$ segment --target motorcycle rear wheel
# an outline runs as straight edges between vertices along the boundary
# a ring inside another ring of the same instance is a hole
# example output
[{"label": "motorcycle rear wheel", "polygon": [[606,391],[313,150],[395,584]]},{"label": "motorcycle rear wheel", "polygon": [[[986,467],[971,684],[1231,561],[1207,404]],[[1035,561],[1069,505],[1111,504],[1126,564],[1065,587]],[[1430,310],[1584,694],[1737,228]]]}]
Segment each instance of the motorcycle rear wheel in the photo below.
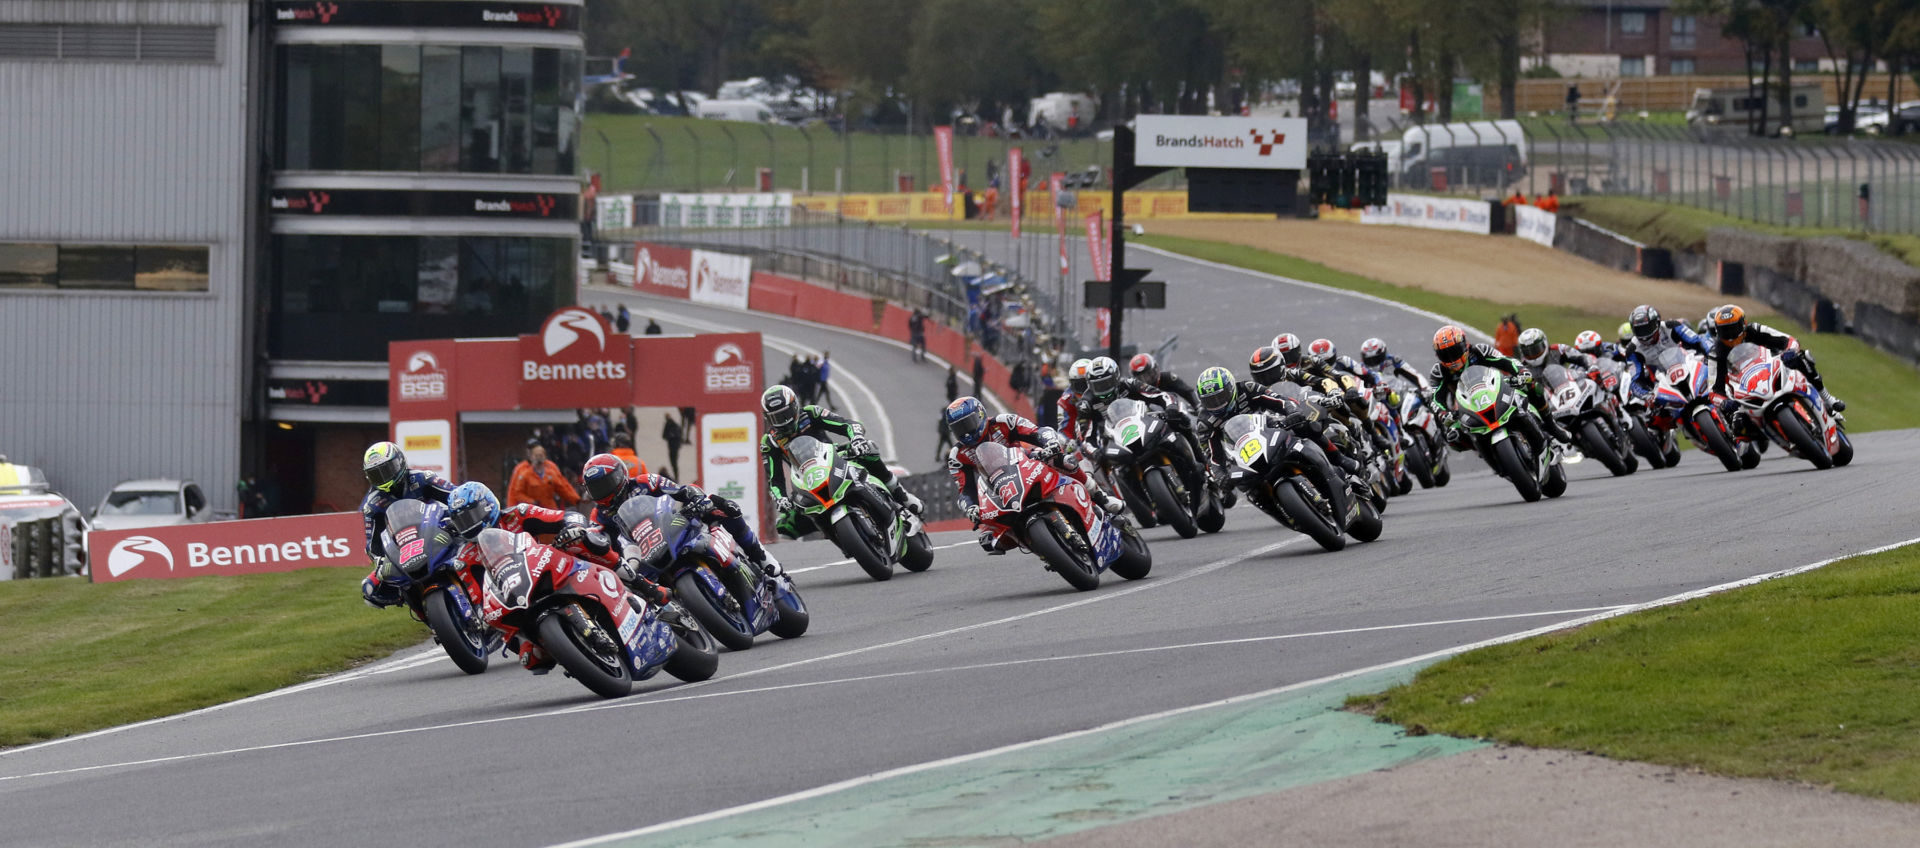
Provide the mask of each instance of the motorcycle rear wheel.
[{"label": "motorcycle rear wheel", "polygon": [[674,582],[674,590],[681,605],[688,610],[717,641],[733,651],[745,651],[754,645],[754,634],[744,629],[740,625],[721,613],[707,593],[705,583],[690,571],[680,575]]},{"label": "motorcycle rear wheel", "polygon": [[685,682],[697,682],[709,679],[716,673],[718,665],[718,646],[712,636],[699,626],[696,619],[684,628],[674,628],[676,647],[662,668],[670,675]]},{"label": "motorcycle rear wheel", "polygon": [[[633,681],[623,659],[614,657],[601,657],[584,645],[584,634],[577,633],[573,618],[563,609],[551,611],[540,619],[537,629],[541,646],[577,681],[603,698],[619,698],[630,694]],[[591,616],[586,610],[575,607],[575,615]]]},{"label": "motorcycle rear wheel", "polygon": [[1210,490],[1206,494],[1201,512],[1197,517],[1197,524],[1202,531],[1208,533],[1219,533],[1224,527],[1226,516],[1226,510],[1219,495]]},{"label": "motorcycle rear wheel", "polygon": [[1338,551],[1344,549],[1347,539],[1328,519],[1312,506],[1292,481],[1284,481],[1274,488],[1279,508],[1292,518],[1298,528],[1328,551]]},{"label": "motorcycle rear wheel", "polygon": [[456,605],[447,588],[436,588],[420,600],[430,628],[449,657],[462,671],[470,675],[481,674],[487,670],[489,663],[485,632],[470,634],[461,621]]},{"label": "motorcycle rear wheel", "polygon": [[1808,461],[1817,469],[1824,470],[1832,467],[1833,460],[1819,440],[1815,438],[1793,408],[1784,405],[1773,414],[1775,422],[1799,456]]},{"label": "motorcycle rear wheel", "polygon": [[1186,539],[1194,538],[1200,532],[1193,516],[1188,512],[1175,494],[1164,470],[1159,468],[1152,468],[1144,475],[1145,486],[1154,503],[1157,515],[1173,528],[1180,537]]},{"label": "motorcycle rear wheel", "polygon": [[1843,467],[1849,465],[1854,455],[1854,450],[1848,435],[1843,429],[1838,433],[1839,446],[1832,455],[1834,467]]},{"label": "motorcycle rear wheel", "polygon": [[933,553],[929,539],[925,531],[921,530],[908,538],[900,563],[903,567],[912,572],[925,572],[933,563]]},{"label": "motorcycle rear wheel", "polygon": [[1057,537],[1053,526],[1043,514],[1029,518],[1026,529],[1028,546],[1059,575],[1077,590],[1088,591],[1098,587],[1100,580],[1100,575],[1092,563],[1083,561],[1072,553],[1070,545],[1064,540]]},{"label": "motorcycle rear wheel", "polygon": [[[806,610],[803,599],[799,605],[790,604],[776,592],[774,600],[777,617],[769,627],[769,632],[783,639],[797,638],[806,632],[810,623],[810,613]],[[794,593],[798,599],[797,588]]]},{"label": "motorcycle rear wheel", "polygon": [[1542,492],[1532,469],[1522,456],[1513,436],[1492,445],[1493,458],[1504,476],[1508,478],[1525,502],[1536,502],[1541,498]]}]

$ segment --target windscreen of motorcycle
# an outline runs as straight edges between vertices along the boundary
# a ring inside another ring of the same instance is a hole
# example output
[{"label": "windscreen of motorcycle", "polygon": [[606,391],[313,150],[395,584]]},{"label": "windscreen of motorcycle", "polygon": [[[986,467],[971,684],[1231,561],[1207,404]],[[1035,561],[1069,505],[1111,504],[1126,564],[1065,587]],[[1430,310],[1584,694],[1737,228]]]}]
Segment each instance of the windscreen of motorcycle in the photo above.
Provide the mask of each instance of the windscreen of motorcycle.
[{"label": "windscreen of motorcycle", "polygon": [[1742,343],[1728,353],[1729,370],[1738,376],[1728,381],[1730,395],[1737,400],[1770,397],[1777,389],[1777,369],[1775,360],[1765,354],[1764,349],[1751,343]]},{"label": "windscreen of motorcycle", "polygon": [[1108,408],[1106,427],[1109,437],[1115,444],[1127,446],[1140,441],[1147,431],[1146,414],[1146,406],[1141,402],[1127,397],[1113,402]]},{"label": "windscreen of motorcycle", "polygon": [[1689,359],[1685,351],[1676,347],[1670,347],[1656,354],[1653,364],[1656,373],[1664,376],[1669,383],[1678,388],[1688,388],[1687,374]]},{"label": "windscreen of motorcycle", "polygon": [[1467,369],[1460,379],[1455,401],[1463,408],[1480,414],[1492,409],[1498,399],[1502,383],[1497,371],[1489,367],[1476,365]]},{"label": "windscreen of motorcycle", "polygon": [[793,467],[790,477],[801,489],[810,492],[818,492],[832,480],[835,467],[835,452],[832,446],[809,436],[802,436],[787,444],[787,452]]},{"label": "windscreen of motorcycle", "polygon": [[1242,414],[1229,419],[1222,430],[1224,442],[1231,445],[1236,462],[1241,466],[1250,470],[1265,456],[1268,446],[1264,430],[1265,426],[1264,416],[1255,414]]},{"label": "windscreen of motorcycle", "polygon": [[1004,445],[988,441],[975,450],[975,459],[981,473],[979,487],[984,498],[997,509],[1003,511],[1017,511],[1024,499],[1025,488],[1015,453]]},{"label": "windscreen of motorcycle", "polygon": [[526,608],[532,586],[532,580],[521,545],[522,537],[498,528],[484,529],[476,541],[481,551],[481,559],[487,574],[486,591],[503,606],[512,609]]},{"label": "windscreen of motorcycle", "polygon": [[684,520],[679,514],[672,499],[637,493],[622,504],[616,514],[619,523],[629,529],[622,543],[622,558],[637,558],[644,567],[651,569],[663,568],[669,563],[672,547],[669,542],[684,526]]},{"label": "windscreen of motorcycle", "polygon": [[1581,385],[1568,370],[1556,364],[1545,367],[1542,377],[1550,390],[1550,400],[1555,413],[1570,413],[1578,411],[1581,404],[1583,393]]},{"label": "windscreen of motorcycle", "polygon": [[384,540],[387,558],[410,580],[424,577],[427,569],[430,534],[423,534],[423,525],[427,512],[425,503],[417,499],[403,499],[390,504],[385,513],[387,529]]}]

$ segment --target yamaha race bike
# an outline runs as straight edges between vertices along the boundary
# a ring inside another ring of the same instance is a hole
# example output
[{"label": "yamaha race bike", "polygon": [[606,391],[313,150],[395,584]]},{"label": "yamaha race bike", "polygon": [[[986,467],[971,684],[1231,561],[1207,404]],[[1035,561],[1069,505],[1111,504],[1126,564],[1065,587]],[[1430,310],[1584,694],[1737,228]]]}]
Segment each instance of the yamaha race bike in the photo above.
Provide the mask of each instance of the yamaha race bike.
[{"label": "yamaha race bike", "polygon": [[1328,551],[1344,549],[1347,535],[1363,543],[1379,538],[1384,523],[1371,497],[1354,495],[1317,443],[1294,432],[1291,428],[1312,419],[1305,412],[1296,412],[1283,416],[1271,413],[1247,413],[1230,418],[1222,429],[1222,439],[1231,453],[1235,466],[1227,475],[1230,485],[1249,492],[1249,500],[1284,526],[1310,537]]},{"label": "yamaha race bike", "polygon": [[925,571],[933,562],[932,546],[919,516],[893,501],[881,488],[869,482],[866,469],[848,461],[843,448],[810,436],[800,436],[786,445],[790,498],[794,508],[779,517],[778,531],[797,539],[817,528],[875,580],[890,580],[894,563],[916,572]]},{"label": "yamaha race bike", "polygon": [[1638,460],[1632,452],[1632,441],[1616,396],[1605,392],[1600,385],[1586,375],[1556,364],[1546,366],[1537,378],[1545,382],[1548,408],[1563,428],[1579,439],[1584,453],[1597,459],[1615,476],[1624,476],[1638,470]]},{"label": "yamaha race bike", "polygon": [[633,561],[637,572],[672,589],[678,599],[713,637],[733,651],[751,649],[756,635],[767,631],[783,638],[795,638],[806,632],[811,616],[789,577],[765,577],[743,553],[727,530],[684,512],[681,503],[671,498],[637,494],[622,504],[617,514],[622,525],[631,529],[622,541],[623,562]]},{"label": "yamaha race bike", "polygon": [[1194,456],[1184,435],[1169,424],[1163,415],[1145,403],[1128,397],[1115,400],[1106,411],[1103,423],[1104,444],[1100,448],[1100,456],[1135,514],[1172,526],[1182,538],[1194,538],[1200,531],[1217,532],[1224,526],[1225,511],[1202,466]]},{"label": "yamaha race bike", "polygon": [[1712,392],[1711,367],[1705,358],[1696,353],[1676,347],[1670,347],[1659,352],[1647,366],[1654,387],[1648,402],[1652,416],[1648,426],[1656,430],[1683,429],[1697,446],[1717,457],[1728,472],[1756,466],[1760,459],[1757,446],[1738,438],[1720,410],[1720,397]]},{"label": "yamaha race bike", "polygon": [[1743,343],[1729,353],[1728,394],[1742,407],[1745,419],[1794,456],[1807,460],[1818,469],[1848,465],[1853,457],[1853,447],[1845,431],[1844,420],[1827,405],[1824,398],[1801,372],[1787,367],[1779,357],[1758,345]]},{"label": "yamaha race bike", "polygon": [[1467,369],[1460,379],[1453,402],[1457,412],[1457,419],[1471,437],[1477,450],[1496,473],[1510,481],[1525,501],[1532,502],[1543,497],[1556,498],[1565,492],[1567,480],[1557,448],[1552,446],[1532,412],[1502,371],[1483,365],[1475,365]]},{"label": "yamaha race bike", "polygon": [[385,555],[379,566],[381,583],[400,587],[404,601],[415,618],[428,624],[436,641],[459,668],[469,674],[482,674],[489,666],[489,655],[501,646],[501,639],[480,618],[481,588],[455,557],[464,543],[447,529],[447,510],[443,504],[409,498],[391,503],[385,514],[387,526],[380,536]]},{"label": "yamaha race bike", "polygon": [[1087,591],[1098,587],[1101,573],[1109,569],[1127,580],[1140,579],[1149,573],[1153,560],[1145,542],[1132,527],[1113,519],[1092,503],[1085,486],[1021,449],[987,441],[976,449],[978,525],[998,538],[1010,536],[1020,547],[1036,554],[1075,589]]},{"label": "yamaha race bike", "polygon": [[486,570],[484,620],[510,638],[531,641],[563,667],[566,673],[600,696],[614,698],[628,695],[634,682],[648,679],[661,670],[685,681],[708,680],[718,668],[717,648],[710,636],[674,604],[658,609],[629,592],[613,570],[535,542],[531,535],[487,527],[477,541]]}]

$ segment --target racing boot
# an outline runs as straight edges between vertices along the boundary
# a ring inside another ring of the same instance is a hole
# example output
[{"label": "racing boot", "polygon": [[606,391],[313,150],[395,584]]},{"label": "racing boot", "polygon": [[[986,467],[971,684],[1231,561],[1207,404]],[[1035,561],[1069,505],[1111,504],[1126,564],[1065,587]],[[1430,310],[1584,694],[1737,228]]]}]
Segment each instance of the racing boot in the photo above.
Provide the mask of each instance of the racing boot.
[{"label": "racing boot", "polygon": [[556,665],[556,661],[537,645],[516,635],[508,646],[509,649],[517,651],[522,666],[535,675],[545,675]]},{"label": "racing boot", "polygon": [[920,500],[909,492],[895,479],[888,482],[888,491],[894,501],[909,511],[917,515],[922,514],[922,504]]},{"label": "racing boot", "polygon": [[1103,509],[1110,514],[1119,515],[1126,509],[1123,501],[1103,489],[1095,488],[1093,492],[1093,500]]},{"label": "racing boot", "polygon": [[1834,413],[1840,413],[1845,411],[1846,407],[1846,403],[1842,400],[1834,396],[1823,388],[1821,390],[1823,397]]}]

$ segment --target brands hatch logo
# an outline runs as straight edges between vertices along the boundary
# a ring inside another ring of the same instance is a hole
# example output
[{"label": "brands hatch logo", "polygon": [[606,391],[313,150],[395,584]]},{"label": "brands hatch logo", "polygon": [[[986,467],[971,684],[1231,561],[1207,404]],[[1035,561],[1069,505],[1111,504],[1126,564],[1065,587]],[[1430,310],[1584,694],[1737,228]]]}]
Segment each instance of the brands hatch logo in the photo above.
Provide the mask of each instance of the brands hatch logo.
[{"label": "brands hatch logo", "polygon": [[604,350],[605,344],[604,332],[599,318],[583,310],[568,310],[557,315],[549,321],[542,334],[543,348],[547,356],[553,356],[571,346],[585,335],[592,335],[599,349]]},{"label": "brands hatch logo", "polygon": [[710,363],[705,366],[705,391],[709,393],[736,393],[753,391],[754,371],[752,364],[747,360],[742,349],[737,343],[725,342],[715,348]]},{"label": "brands hatch logo", "polygon": [[1285,134],[1277,131],[1271,132],[1271,140],[1267,140],[1259,130],[1248,130],[1253,139],[1253,143],[1259,147],[1257,155],[1264,157],[1270,156],[1274,147],[1285,143]]},{"label": "brands hatch logo", "polygon": [[279,8],[275,10],[275,19],[280,21],[299,22],[311,22],[316,20],[322,24],[329,24],[339,11],[338,4],[330,2],[313,3],[310,8],[300,7]]},{"label": "brands hatch logo", "polygon": [[558,27],[564,14],[562,7],[547,5],[542,7],[540,12],[501,11],[482,10],[481,15],[482,23],[521,23],[543,25],[550,29]]},{"label": "brands hatch logo", "polygon": [[399,392],[401,400],[412,401],[444,400],[448,397],[446,373],[431,351],[421,350],[414,353],[408,358],[406,368],[399,376]]},{"label": "brands hatch logo", "polygon": [[137,535],[128,537],[113,545],[107,556],[108,571],[112,577],[117,578],[147,563],[151,557],[165,562],[169,573],[174,569],[174,558],[170,549],[163,543],[153,537]]},{"label": "brands hatch logo", "polygon": [[487,212],[529,215],[537,214],[540,218],[551,217],[558,202],[553,195],[536,195],[530,200],[501,199],[489,200],[482,198],[474,198],[472,209],[476,212]]}]

